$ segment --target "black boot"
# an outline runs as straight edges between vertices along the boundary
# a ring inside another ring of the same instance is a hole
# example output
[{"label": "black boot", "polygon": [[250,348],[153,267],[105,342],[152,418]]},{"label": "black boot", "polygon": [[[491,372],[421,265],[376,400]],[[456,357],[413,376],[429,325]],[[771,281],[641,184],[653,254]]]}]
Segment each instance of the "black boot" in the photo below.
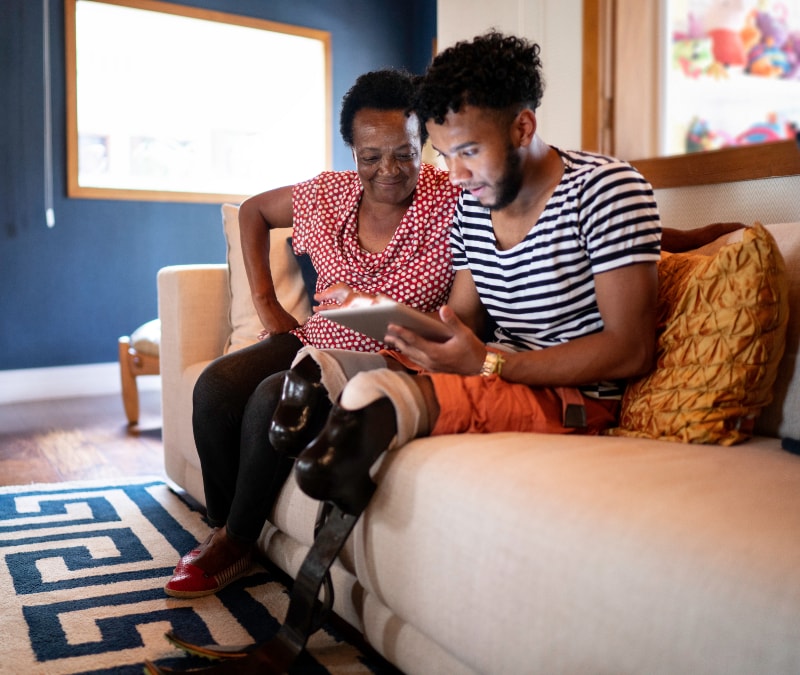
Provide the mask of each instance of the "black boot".
[{"label": "black boot", "polygon": [[301,452],[295,464],[295,475],[299,486],[305,493],[313,498],[332,502],[345,513],[358,514],[365,508],[375,488],[369,474],[370,467],[387,448],[396,434],[397,427],[394,407],[388,398],[380,398],[361,410],[349,411],[334,405],[321,434]]},{"label": "black boot", "polygon": [[331,406],[327,391],[320,382],[321,374],[318,366],[310,357],[306,357],[285,375],[281,397],[272,419],[269,431],[269,441],[276,450],[289,454],[296,453],[307,445],[323,427]]}]

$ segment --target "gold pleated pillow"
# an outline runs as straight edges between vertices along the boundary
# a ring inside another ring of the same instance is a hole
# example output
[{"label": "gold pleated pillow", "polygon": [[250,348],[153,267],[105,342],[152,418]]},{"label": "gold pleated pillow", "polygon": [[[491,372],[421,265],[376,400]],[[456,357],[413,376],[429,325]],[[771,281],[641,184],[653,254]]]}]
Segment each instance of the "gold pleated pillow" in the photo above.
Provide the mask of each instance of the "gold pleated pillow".
[{"label": "gold pleated pillow", "polygon": [[758,411],[770,402],[778,365],[783,352],[788,313],[788,287],[784,263],[773,236],[759,223],[743,232],[742,241],[725,245],[712,255],[693,253],[663,254],[658,270],[659,280],[656,367],[650,374],[629,384],[623,397],[619,429],[609,430],[612,435],[643,437],[682,442],[730,445],[749,439]]}]

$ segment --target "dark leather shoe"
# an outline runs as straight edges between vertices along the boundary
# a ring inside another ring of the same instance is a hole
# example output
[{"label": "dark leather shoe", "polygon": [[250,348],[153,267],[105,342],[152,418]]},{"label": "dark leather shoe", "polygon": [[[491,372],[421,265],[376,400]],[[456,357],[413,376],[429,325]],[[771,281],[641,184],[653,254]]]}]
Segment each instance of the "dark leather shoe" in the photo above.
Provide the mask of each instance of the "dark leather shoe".
[{"label": "dark leather shoe", "polygon": [[396,433],[396,420],[394,407],[387,398],[381,398],[359,410],[349,411],[334,405],[321,434],[301,452],[295,464],[295,476],[300,489],[314,499],[330,501],[346,513],[353,515],[361,514],[376,488],[369,474],[370,467],[388,447]]},{"label": "dark leather shoe", "polygon": [[289,454],[296,453],[307,445],[322,428],[331,406],[326,390],[320,382],[309,381],[294,369],[287,371],[284,380],[281,398],[275,410],[269,431],[269,441],[276,450]]}]

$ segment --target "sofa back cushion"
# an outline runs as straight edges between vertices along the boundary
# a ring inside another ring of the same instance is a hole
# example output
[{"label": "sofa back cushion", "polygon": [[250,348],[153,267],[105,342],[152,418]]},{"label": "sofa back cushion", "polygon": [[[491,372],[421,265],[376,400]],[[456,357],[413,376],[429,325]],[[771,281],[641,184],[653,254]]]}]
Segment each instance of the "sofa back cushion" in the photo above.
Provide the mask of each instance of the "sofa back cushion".
[{"label": "sofa back cushion", "polygon": [[788,287],[789,316],[786,333],[784,354],[779,364],[777,375],[773,388],[773,401],[764,408],[756,421],[756,432],[762,435],[774,436],[783,438],[800,439],[800,364],[798,360],[798,351],[800,347],[800,222],[767,225],[767,229],[772,233],[778,243],[786,266]]},{"label": "sofa back cushion", "polygon": [[[222,207],[223,226],[227,249],[227,261],[229,270],[230,314],[231,333],[226,348],[226,353],[254,344],[263,327],[253,304],[243,258],[239,229],[238,206],[225,203]],[[270,266],[277,296],[282,306],[301,323],[312,313],[301,270],[288,241],[292,233],[291,229],[274,229],[270,235]]]}]

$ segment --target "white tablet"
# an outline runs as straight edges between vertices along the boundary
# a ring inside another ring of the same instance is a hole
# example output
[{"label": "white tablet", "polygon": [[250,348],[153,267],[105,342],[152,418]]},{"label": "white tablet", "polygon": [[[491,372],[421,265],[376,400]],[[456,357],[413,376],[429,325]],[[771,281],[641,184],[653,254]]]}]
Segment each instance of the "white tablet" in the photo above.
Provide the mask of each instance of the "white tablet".
[{"label": "white tablet", "polygon": [[383,341],[387,333],[387,327],[390,323],[399,325],[409,329],[429,340],[444,342],[452,336],[450,329],[440,321],[415,309],[394,301],[383,300],[375,304],[324,310],[318,311],[321,315],[330,320],[340,323],[379,341]]}]

